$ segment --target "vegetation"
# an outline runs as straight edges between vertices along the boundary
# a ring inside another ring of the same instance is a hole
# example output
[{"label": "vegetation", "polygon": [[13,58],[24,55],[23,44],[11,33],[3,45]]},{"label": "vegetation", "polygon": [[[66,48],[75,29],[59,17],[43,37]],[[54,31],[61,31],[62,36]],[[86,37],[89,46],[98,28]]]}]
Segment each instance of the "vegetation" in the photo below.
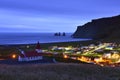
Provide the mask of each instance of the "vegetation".
[{"label": "vegetation", "polygon": [[[0,56],[5,56],[3,55],[7,56],[5,55],[9,56],[12,52],[13,53],[19,54],[18,48],[23,49],[25,51],[30,51],[35,49],[36,44],[22,44],[24,45],[20,44],[22,45],[14,45],[4,46],[0,46]],[[72,42],[65,42],[51,43],[42,43],[41,46],[42,49],[47,49],[51,46],[64,46],[62,45],[67,46],[73,46],[74,47],[82,45],[86,45],[97,42],[95,41],[76,41]],[[29,46],[29,48],[26,47]]]},{"label": "vegetation", "polygon": [[96,54],[98,53],[94,54],[82,54],[83,56],[90,57],[99,57],[103,55],[101,54]]},{"label": "vegetation", "polygon": [[[47,63],[27,64],[23,64],[25,65],[19,64],[7,64],[1,63],[0,66],[0,80],[120,80],[120,68],[118,67],[108,67],[110,66],[104,67],[106,66],[102,67],[97,65],[92,64],[88,64],[81,61],[69,59],[63,58],[63,54],[57,54],[57,58],[54,54],[54,56],[46,56],[49,57],[55,57],[56,61],[60,62],[52,64],[54,63],[48,64],[50,63],[45,64]],[[0,46],[0,55],[3,56],[11,56],[11,54],[16,53],[14,54],[19,54],[19,51],[16,49],[18,48],[22,49],[26,51],[30,50],[34,50],[35,48],[35,44],[28,44],[24,45],[18,45],[4,46]],[[43,49],[47,49],[51,46],[71,46],[75,47],[77,46],[88,45],[94,43],[98,43],[95,41],[80,41],[82,42],[76,41],[78,42],[71,42],[53,43],[41,44],[41,48]],[[100,55],[96,54],[87,54],[83,56],[91,57],[91,56],[95,57],[99,57],[101,54]],[[81,56],[81,54],[76,55],[79,56]],[[61,62],[65,62],[66,63],[61,63]],[[73,54],[72,56],[74,56]]]},{"label": "vegetation", "polygon": [[18,55],[19,54],[18,50],[14,47],[12,47],[0,46],[0,58],[9,58],[13,55],[11,54],[15,54]]},{"label": "vegetation", "polygon": [[0,80],[120,80],[120,76],[119,71],[120,73],[120,68],[114,67],[115,68],[111,67],[101,67],[96,65],[84,64],[80,64],[66,63],[68,64],[62,63],[58,63],[56,64],[35,64],[19,65],[8,65],[0,64]]}]

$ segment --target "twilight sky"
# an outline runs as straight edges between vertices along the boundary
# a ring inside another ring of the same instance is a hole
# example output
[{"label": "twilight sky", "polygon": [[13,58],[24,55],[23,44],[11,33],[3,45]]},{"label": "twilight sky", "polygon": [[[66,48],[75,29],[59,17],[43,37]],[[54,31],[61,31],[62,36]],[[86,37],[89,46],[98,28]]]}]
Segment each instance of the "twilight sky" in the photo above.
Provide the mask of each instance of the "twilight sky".
[{"label": "twilight sky", "polygon": [[92,20],[93,19],[97,19],[97,18],[113,16],[118,15],[120,14],[120,0],[0,0],[0,32],[73,32],[75,31],[77,27],[76,26],[85,24],[87,22]]}]

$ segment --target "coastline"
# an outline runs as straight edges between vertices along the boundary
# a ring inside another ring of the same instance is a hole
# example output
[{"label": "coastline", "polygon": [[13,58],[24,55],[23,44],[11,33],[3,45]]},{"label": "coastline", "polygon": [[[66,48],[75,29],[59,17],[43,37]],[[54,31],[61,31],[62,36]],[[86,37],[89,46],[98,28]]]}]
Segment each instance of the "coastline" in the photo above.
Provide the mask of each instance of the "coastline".
[{"label": "coastline", "polygon": [[83,41],[86,40],[84,41],[89,40],[91,39],[76,38],[72,38],[71,35],[74,33],[66,33],[66,36],[54,36],[54,33],[19,33],[13,34],[15,33],[8,33],[10,34],[6,33],[4,33],[0,35],[1,39],[0,40],[0,45],[7,45],[5,46],[10,45],[19,45],[30,44],[34,44],[38,42],[38,40],[41,44],[52,43],[67,42]]},{"label": "coastline", "polygon": [[[102,43],[107,42],[114,42],[114,40],[108,40],[110,41],[106,40],[89,40],[85,41],[76,41],[62,42],[47,43],[40,43],[41,50],[42,49],[44,49],[45,50],[51,47],[51,46],[66,47],[70,46],[75,47],[87,46],[91,44],[98,44],[100,42],[104,42]],[[36,43],[30,44],[13,44],[7,45],[9,44],[5,45],[0,45],[0,56],[7,57],[4,55],[12,56],[10,55],[14,53],[17,54],[19,53],[18,48],[23,49],[25,51],[31,51],[35,49],[37,42]],[[116,42],[118,41],[120,40],[116,40]]]},{"label": "coastline", "polygon": [[[1,57],[7,58],[11,56],[11,54],[14,54],[12,53],[18,54],[19,53],[18,48],[23,49],[25,51],[31,51],[35,49],[33,48],[35,48],[37,43],[33,43],[35,44],[19,44],[5,45],[0,45],[0,56],[3,56]],[[86,45],[95,43],[97,41],[92,40],[88,40],[90,41],[77,41],[63,42],[47,43],[40,43],[41,49],[47,49],[51,47],[52,46],[58,46],[63,47],[61,46],[65,47],[70,46],[77,47],[81,45]],[[30,46],[29,47],[29,48],[26,47]]]},{"label": "coastline", "polygon": [[[47,46],[54,45],[52,46],[57,45],[63,46],[61,45],[65,46],[64,45],[66,46],[69,45],[74,45],[72,46],[81,44],[85,45],[90,44],[97,42],[96,40],[86,40],[84,41],[72,41],[58,42],[52,42],[44,43],[40,43],[41,46]],[[21,46],[34,45],[32,46],[36,45],[37,41],[36,43],[32,43],[24,44],[0,44],[0,47],[14,47]]]},{"label": "coastline", "polygon": [[[78,41],[80,40],[72,41],[66,41],[62,42],[64,41],[60,42],[52,42],[40,43],[40,45],[44,47],[47,46],[45,47],[52,46],[56,46],[54,45],[63,46],[73,46],[71,45],[75,46],[79,45],[82,44],[80,45],[85,45],[97,43],[101,42],[106,43],[120,43],[120,39],[102,39],[100,40],[82,40]],[[32,43],[24,44],[26,43],[20,44],[0,44],[0,47],[17,47],[30,45],[31,46],[35,46],[37,42],[36,40],[36,43]]]}]

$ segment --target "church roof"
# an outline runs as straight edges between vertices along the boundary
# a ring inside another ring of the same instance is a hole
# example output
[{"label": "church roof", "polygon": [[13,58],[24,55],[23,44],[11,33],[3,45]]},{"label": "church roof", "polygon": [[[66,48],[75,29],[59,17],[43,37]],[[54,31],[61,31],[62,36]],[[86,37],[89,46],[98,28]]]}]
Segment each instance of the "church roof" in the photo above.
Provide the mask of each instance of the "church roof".
[{"label": "church roof", "polygon": [[36,49],[41,49],[39,41],[36,46]]},{"label": "church roof", "polygon": [[[25,52],[24,54],[20,54],[20,57],[33,57],[46,55],[50,55],[52,53],[48,53],[42,52],[38,53],[37,51],[31,51],[29,52]],[[40,47],[40,43],[38,42],[36,46],[36,49],[42,49]]]},{"label": "church roof", "polygon": [[33,57],[37,56],[41,56],[45,53],[38,53],[35,51],[30,51],[32,52],[27,52],[23,55],[24,54],[20,54],[21,57]]}]

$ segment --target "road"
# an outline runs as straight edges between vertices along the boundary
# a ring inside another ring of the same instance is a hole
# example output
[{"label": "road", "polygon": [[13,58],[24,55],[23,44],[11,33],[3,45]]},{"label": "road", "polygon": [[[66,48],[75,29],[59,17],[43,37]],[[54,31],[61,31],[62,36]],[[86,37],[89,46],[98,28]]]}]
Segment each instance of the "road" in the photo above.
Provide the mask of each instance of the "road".
[{"label": "road", "polygon": [[84,53],[85,54],[89,54],[97,50],[104,48],[110,44],[106,43],[103,43],[105,44],[101,45],[98,47],[94,49]]}]

